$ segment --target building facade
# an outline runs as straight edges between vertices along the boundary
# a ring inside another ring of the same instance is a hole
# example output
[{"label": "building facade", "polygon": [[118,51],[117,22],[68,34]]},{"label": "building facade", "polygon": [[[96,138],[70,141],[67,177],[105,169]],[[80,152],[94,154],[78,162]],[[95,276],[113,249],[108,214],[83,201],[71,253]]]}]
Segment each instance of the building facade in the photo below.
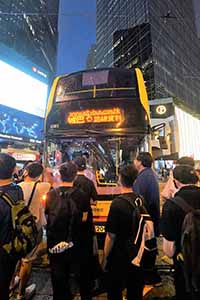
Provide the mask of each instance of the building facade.
[{"label": "building facade", "polygon": [[151,27],[149,23],[143,23],[140,25],[138,25],[132,28],[117,31],[114,33],[113,40],[114,45],[115,45],[113,53],[114,61],[114,66],[117,67],[133,68],[138,67],[142,69],[145,76],[146,85],[149,99],[154,99],[155,93],[154,71],[152,54],[151,31]]},{"label": "building facade", "polygon": [[10,0],[0,0],[0,26],[1,30],[0,39],[0,75],[1,79],[0,100],[0,111],[1,115],[0,122],[0,152],[6,152],[12,155],[21,164],[27,160],[34,160],[39,159],[44,136],[44,118],[49,86],[55,74],[56,67],[58,30],[57,29],[59,0],[22,0],[18,1]]},{"label": "building facade", "polygon": [[114,33],[118,30],[122,30],[134,27],[135,25],[139,25],[143,23],[148,22],[148,0],[130,0],[126,1],[116,0],[97,0],[96,3],[97,14],[96,15],[96,32],[97,44],[96,63],[96,67],[108,67],[113,65],[113,51],[115,47],[113,41],[113,37]]},{"label": "building facade", "polygon": [[57,41],[58,35],[57,25],[58,19],[58,12],[59,0],[22,0],[18,1],[10,0],[2,0],[0,3],[0,25],[1,31],[0,38],[0,42],[33,62],[47,71],[50,75],[50,77],[54,75],[56,66]]},{"label": "building facade", "polygon": [[[192,156],[195,160],[200,161],[200,120],[182,109],[180,106],[175,103],[173,97],[168,98],[156,99],[150,101],[151,117],[151,122],[152,126],[157,126],[161,128],[153,134],[152,139],[152,151],[154,155],[157,151],[160,157],[170,158],[172,160],[182,156]],[[165,124],[165,127],[158,126],[161,124]]]},{"label": "building facade", "polygon": [[[97,0],[97,21],[96,25],[97,35],[96,68],[113,66],[118,67],[133,68],[140,67],[143,72],[146,83],[149,98],[151,101],[151,111],[152,125],[157,125],[160,123],[165,123],[165,129],[159,130],[160,138],[154,137],[153,144],[159,143],[163,153],[167,155],[177,152],[179,156],[184,155],[193,155],[195,159],[200,160],[199,143],[199,137],[189,133],[188,128],[193,125],[198,129],[200,125],[200,61],[199,18],[200,6],[197,0],[192,1],[172,0],[163,1],[161,0]],[[169,116],[169,107],[171,107]]]},{"label": "building facade", "polygon": [[130,68],[141,67],[147,84],[149,99],[159,99],[169,97],[173,97],[175,102],[186,110],[199,117],[200,113],[200,59],[199,55],[200,47],[200,42],[198,38],[196,22],[197,22],[193,1],[171,0],[166,1],[158,0],[129,0],[125,1],[117,0],[97,0],[97,24],[96,22],[97,38],[96,67],[122,66]]},{"label": "building facade", "polygon": [[92,44],[89,50],[86,63],[86,69],[91,69],[95,68],[96,62],[96,44]]}]

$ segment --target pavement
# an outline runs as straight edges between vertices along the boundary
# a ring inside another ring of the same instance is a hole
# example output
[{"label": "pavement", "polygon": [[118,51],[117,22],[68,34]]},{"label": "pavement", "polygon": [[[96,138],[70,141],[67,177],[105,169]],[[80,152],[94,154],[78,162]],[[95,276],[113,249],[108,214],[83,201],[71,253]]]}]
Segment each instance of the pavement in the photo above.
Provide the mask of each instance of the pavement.
[{"label": "pavement", "polygon": [[[174,290],[172,274],[173,271],[172,266],[172,262],[169,258],[165,257],[162,251],[162,238],[159,238],[159,244],[158,242],[159,249],[159,253],[156,264],[160,275],[162,279],[162,285],[158,287],[149,286],[145,286],[144,293],[144,300],[153,300],[151,299],[159,300],[157,299],[166,300],[172,300],[174,295]],[[42,262],[33,266],[32,274],[30,280],[30,284],[35,283],[37,288],[36,289],[36,293],[32,299],[35,300],[53,300],[52,291],[51,281],[50,276],[50,271],[48,263],[47,256],[44,254]],[[92,298],[95,300],[106,300],[106,294],[103,294]],[[81,298],[77,295],[73,300],[78,300]],[[15,300],[16,298],[11,299]]]},{"label": "pavement", "polygon": [[[159,253],[156,264],[158,269],[159,274],[161,275],[162,281],[162,285],[158,287],[150,286],[145,286],[144,293],[144,300],[150,300],[154,299],[156,300],[160,299],[163,300],[172,300],[175,293],[174,289],[172,273],[173,272],[172,265],[172,261],[163,254],[162,247],[162,237],[160,237],[158,241],[158,245]],[[50,271],[48,263],[47,255],[43,255],[42,260],[33,266],[32,274],[30,280],[30,284],[35,282],[36,286],[36,293],[32,299],[35,300],[53,300],[52,291],[51,281],[50,276]],[[106,294],[103,294],[92,298],[95,300],[106,300]],[[162,190],[164,183],[160,182],[160,190]],[[78,295],[73,299],[76,300],[80,299]],[[14,298],[10,300],[16,300]],[[162,208],[162,202],[161,205]]]}]

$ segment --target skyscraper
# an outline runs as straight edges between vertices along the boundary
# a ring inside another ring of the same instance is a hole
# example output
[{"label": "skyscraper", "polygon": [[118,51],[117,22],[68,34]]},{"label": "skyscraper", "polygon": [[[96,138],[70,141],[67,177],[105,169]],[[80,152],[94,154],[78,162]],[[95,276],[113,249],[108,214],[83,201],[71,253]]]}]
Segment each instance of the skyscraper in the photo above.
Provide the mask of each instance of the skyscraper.
[{"label": "skyscraper", "polygon": [[89,50],[86,63],[86,67],[87,69],[91,69],[95,67],[96,57],[96,44],[92,44]]},{"label": "skyscraper", "polygon": [[104,66],[113,66],[113,49],[116,47],[113,44],[113,35],[117,30],[121,30],[130,28],[148,21],[148,0],[130,0],[126,1],[116,0],[97,0],[96,8],[97,6],[96,23],[97,51],[97,57],[96,55],[97,63],[97,67]]},{"label": "skyscraper", "polygon": [[1,79],[0,100],[1,122],[0,134],[1,138],[0,145],[0,151],[10,153],[19,162],[38,159],[42,148],[44,118],[48,93],[48,86],[55,74],[57,53],[57,37],[58,33],[57,26],[59,0],[0,0],[0,75]]},{"label": "skyscraper", "polygon": [[[200,93],[200,42],[198,38],[195,17],[193,1],[171,0],[128,0],[124,1],[118,0],[97,0],[97,21],[96,25],[97,37],[96,67],[122,66],[127,67],[142,67],[145,78],[149,84],[149,93],[150,99],[158,99],[168,97],[174,97],[179,103],[184,105],[195,113],[200,114],[200,105],[199,101]],[[139,53],[133,52],[134,47],[139,49]],[[142,55],[146,52],[146,49],[150,49],[148,55]],[[129,59],[127,61],[127,55],[129,55]]]},{"label": "skyscraper", "polygon": [[57,36],[58,35],[57,28],[59,0],[22,0],[18,1],[10,0],[2,0],[0,3],[0,29],[1,27],[0,42],[3,44],[32,61],[46,70],[50,75],[54,75],[56,64]]},{"label": "skyscraper", "polygon": [[151,31],[151,27],[149,23],[142,23],[141,25],[137,25],[132,28],[121,30],[116,31],[113,36],[113,42],[114,48],[113,50],[114,66],[117,67],[133,68],[138,67],[143,68],[143,72],[145,76],[146,85],[149,99],[153,99],[155,95],[154,70],[152,60],[152,54]]},{"label": "skyscraper", "polygon": [[[160,0],[97,0],[97,19],[96,24],[97,40],[96,63],[96,68],[113,66],[117,67],[134,68],[139,67],[142,69],[145,79],[151,106],[151,118],[153,126],[160,123],[165,123],[165,129],[160,131],[160,138],[165,139],[165,137],[168,144],[163,151],[162,155],[175,153],[181,155],[192,155],[196,159],[200,159],[200,134],[198,128],[200,128],[200,61],[199,17],[200,7],[198,0],[168,0],[164,1]],[[193,133],[189,128],[195,127],[197,130]],[[159,144],[159,140],[154,140],[155,147]]]}]

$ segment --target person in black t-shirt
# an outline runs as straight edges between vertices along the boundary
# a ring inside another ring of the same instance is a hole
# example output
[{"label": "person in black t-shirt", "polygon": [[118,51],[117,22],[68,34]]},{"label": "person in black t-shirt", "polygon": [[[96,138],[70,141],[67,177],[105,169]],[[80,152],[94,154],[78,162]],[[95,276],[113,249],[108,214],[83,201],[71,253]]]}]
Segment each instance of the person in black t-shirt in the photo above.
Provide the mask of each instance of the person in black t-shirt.
[{"label": "person in black t-shirt", "polygon": [[112,202],[107,220],[106,229],[107,233],[105,238],[104,253],[103,267],[108,273],[108,285],[107,294],[108,300],[122,300],[122,292],[124,288],[127,288],[127,300],[134,300],[132,299],[142,300],[143,296],[143,274],[141,268],[135,266],[130,262],[125,244],[126,240],[132,235],[132,214],[133,212],[127,200],[123,199],[123,194],[131,199],[135,199],[135,194],[132,189],[133,183],[137,175],[137,171],[132,164],[128,166],[124,166],[120,171],[120,180],[122,187],[122,194],[120,197],[116,197]]},{"label": "person in black t-shirt", "polygon": [[78,170],[77,176],[74,182],[74,186],[80,187],[88,196],[88,198],[90,201],[89,205],[90,204],[94,204],[96,202],[98,195],[97,197],[97,192],[94,184],[93,181],[88,178],[84,175],[84,171],[86,168],[86,161],[85,157],[77,156],[74,161],[77,166]]},{"label": "person in black t-shirt", "polygon": [[[71,295],[69,283],[70,268],[72,264],[76,264],[80,270],[79,277],[81,300],[91,300],[91,285],[89,263],[92,256],[93,244],[93,230],[92,219],[90,213],[87,196],[81,189],[73,186],[73,182],[77,173],[77,166],[72,162],[68,162],[61,165],[59,172],[60,172],[62,182],[59,188],[51,190],[47,195],[46,212],[48,217],[47,222],[47,243],[48,249],[52,249],[58,244],[57,253],[49,253],[53,291],[53,300],[61,300],[72,299]],[[62,242],[67,242],[70,237],[74,245],[70,248],[62,252]],[[74,206],[69,209],[67,201],[70,201],[65,197],[66,193],[71,195],[70,198]]]},{"label": "person in black t-shirt", "polygon": [[[0,197],[0,299],[5,300],[9,300],[9,289],[10,283],[14,274],[17,261],[15,258],[10,255],[9,256],[2,246],[7,243],[11,241],[12,227],[11,210],[9,205]],[[22,189],[13,182],[12,174],[13,174],[16,166],[16,162],[14,158],[4,153],[0,153],[0,191],[8,193],[11,197],[16,200],[23,199],[23,194]]]},{"label": "person in black t-shirt", "polygon": [[[184,218],[186,214],[179,206],[170,199],[168,199],[164,204],[162,213],[161,224],[161,232],[163,236],[163,249],[167,256],[174,258],[173,259],[175,271],[174,274],[174,279],[176,294],[176,300],[180,300],[185,299],[189,300],[193,299],[197,300],[200,299],[200,291],[192,296],[186,293],[186,286],[182,264],[182,261],[179,260],[179,255],[181,251],[181,238],[182,226]],[[178,192],[174,196],[179,196],[185,200],[189,205],[196,209],[200,209],[200,188],[195,185],[198,181],[198,177],[195,171],[192,166],[186,165],[178,165],[173,171],[173,177],[178,188]],[[199,291],[200,289],[200,281],[199,283]]]},{"label": "person in black t-shirt", "polygon": [[[81,188],[86,194],[87,196],[89,212],[89,215],[93,222],[93,215],[91,205],[96,205],[96,202],[98,197],[94,182],[87,177],[84,172],[86,169],[86,160],[85,156],[77,156],[74,161],[77,166],[78,170],[76,178],[74,182],[74,186]],[[91,269],[93,274],[93,278],[95,282],[96,277],[98,277],[98,272],[96,266],[97,268],[95,261],[99,261],[98,250],[98,244],[97,237],[95,233],[95,227],[93,223],[93,240],[94,248],[93,246],[94,251],[93,256],[94,254],[94,260],[91,264]]]}]

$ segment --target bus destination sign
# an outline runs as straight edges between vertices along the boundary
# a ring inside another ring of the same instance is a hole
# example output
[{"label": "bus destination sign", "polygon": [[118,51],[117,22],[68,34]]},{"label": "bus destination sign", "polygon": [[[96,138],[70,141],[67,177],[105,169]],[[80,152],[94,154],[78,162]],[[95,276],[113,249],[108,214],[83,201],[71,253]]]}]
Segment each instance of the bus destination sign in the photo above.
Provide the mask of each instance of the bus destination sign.
[{"label": "bus destination sign", "polygon": [[121,123],[123,120],[123,116],[122,111],[117,107],[113,107],[115,108],[107,109],[89,109],[82,111],[74,111],[69,113],[66,120],[68,124],[77,124],[96,123]]}]

